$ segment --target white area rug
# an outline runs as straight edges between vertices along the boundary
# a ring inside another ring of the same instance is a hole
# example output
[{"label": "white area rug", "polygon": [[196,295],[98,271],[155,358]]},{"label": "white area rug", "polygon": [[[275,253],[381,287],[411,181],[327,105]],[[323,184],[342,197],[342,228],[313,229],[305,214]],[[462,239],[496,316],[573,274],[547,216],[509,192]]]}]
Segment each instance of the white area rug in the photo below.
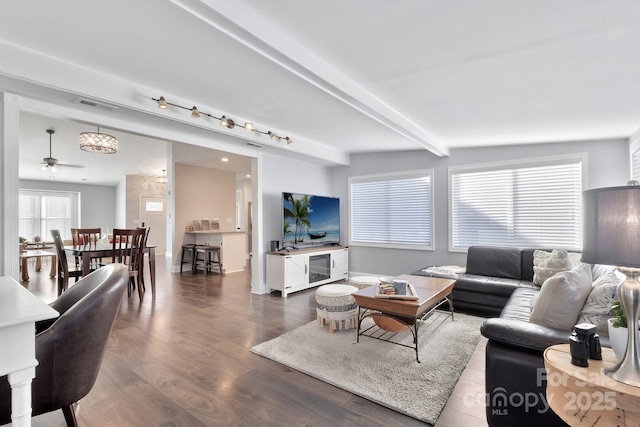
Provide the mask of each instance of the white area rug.
[{"label": "white area rug", "polygon": [[[414,349],[391,344],[367,337],[360,337],[360,342],[356,344],[356,330],[339,330],[332,334],[328,332],[328,326],[321,327],[314,321],[276,338],[253,347],[251,351],[372,401],[427,423],[434,424],[446,403],[480,338],[480,326],[485,319],[456,313],[454,322],[448,315],[436,314],[422,324],[419,333],[420,337],[428,337],[419,348],[421,363],[417,363]],[[397,335],[393,338],[410,344],[413,336],[408,330]],[[371,319],[364,319],[368,324],[372,323]]]}]

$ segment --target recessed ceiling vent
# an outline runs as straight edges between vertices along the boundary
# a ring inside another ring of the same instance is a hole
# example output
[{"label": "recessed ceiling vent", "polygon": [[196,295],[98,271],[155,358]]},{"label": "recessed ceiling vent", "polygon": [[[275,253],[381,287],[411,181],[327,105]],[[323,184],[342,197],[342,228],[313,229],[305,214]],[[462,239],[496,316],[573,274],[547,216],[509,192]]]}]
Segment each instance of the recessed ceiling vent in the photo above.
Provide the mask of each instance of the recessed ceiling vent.
[{"label": "recessed ceiling vent", "polygon": [[110,104],[89,99],[77,97],[74,102],[78,104],[94,108],[98,108],[103,110],[112,111],[119,109],[117,106]]},{"label": "recessed ceiling vent", "polygon": [[245,144],[252,147],[260,148],[263,146],[261,145],[256,143],[250,142],[245,142]]}]

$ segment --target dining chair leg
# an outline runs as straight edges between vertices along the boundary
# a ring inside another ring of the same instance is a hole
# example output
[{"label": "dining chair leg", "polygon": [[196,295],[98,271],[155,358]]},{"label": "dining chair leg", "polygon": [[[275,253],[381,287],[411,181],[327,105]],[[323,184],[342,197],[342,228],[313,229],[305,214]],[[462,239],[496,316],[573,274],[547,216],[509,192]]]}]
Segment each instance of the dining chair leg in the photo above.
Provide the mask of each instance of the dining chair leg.
[{"label": "dining chair leg", "polygon": [[138,293],[140,302],[142,303],[144,298],[144,293],[145,291],[143,285],[141,281],[141,276],[139,276],[138,279]]}]

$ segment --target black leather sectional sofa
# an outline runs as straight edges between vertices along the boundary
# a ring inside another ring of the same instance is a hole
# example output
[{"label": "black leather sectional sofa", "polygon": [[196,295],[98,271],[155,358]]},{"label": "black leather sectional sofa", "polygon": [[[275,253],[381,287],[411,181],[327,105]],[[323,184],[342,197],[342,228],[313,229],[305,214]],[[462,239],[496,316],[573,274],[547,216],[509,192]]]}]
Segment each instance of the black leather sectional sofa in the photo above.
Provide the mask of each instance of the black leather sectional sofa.
[{"label": "black leather sectional sofa", "polygon": [[[486,375],[485,379],[487,410],[487,421],[491,427],[536,426],[567,426],[548,406],[545,395],[546,387],[543,353],[546,348],[552,345],[569,342],[571,331],[554,329],[529,322],[532,298],[539,293],[539,287],[533,284],[533,254],[536,249],[522,249],[491,247],[472,247],[468,249],[466,273],[456,275],[457,280],[453,293],[453,302],[455,310],[488,317],[480,331],[488,340],[486,351]],[[427,268],[411,274],[438,277],[451,277],[448,273],[431,271]],[[603,346],[609,346],[607,337],[601,337]]]}]

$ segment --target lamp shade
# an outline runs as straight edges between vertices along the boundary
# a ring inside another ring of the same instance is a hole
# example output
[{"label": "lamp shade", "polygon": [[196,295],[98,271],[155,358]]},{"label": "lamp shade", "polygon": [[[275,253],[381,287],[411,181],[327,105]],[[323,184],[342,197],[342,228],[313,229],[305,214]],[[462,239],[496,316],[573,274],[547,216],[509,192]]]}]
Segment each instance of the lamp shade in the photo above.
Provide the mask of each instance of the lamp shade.
[{"label": "lamp shade", "polygon": [[586,263],[610,265],[624,267],[640,267],[640,186],[622,186],[589,190],[583,192],[583,238],[582,261]]},{"label": "lamp shade", "polygon": [[89,152],[105,154],[113,154],[117,152],[118,148],[118,142],[116,138],[110,135],[100,133],[98,129],[98,132],[84,132],[79,135],[78,140],[79,146],[81,150]]}]

